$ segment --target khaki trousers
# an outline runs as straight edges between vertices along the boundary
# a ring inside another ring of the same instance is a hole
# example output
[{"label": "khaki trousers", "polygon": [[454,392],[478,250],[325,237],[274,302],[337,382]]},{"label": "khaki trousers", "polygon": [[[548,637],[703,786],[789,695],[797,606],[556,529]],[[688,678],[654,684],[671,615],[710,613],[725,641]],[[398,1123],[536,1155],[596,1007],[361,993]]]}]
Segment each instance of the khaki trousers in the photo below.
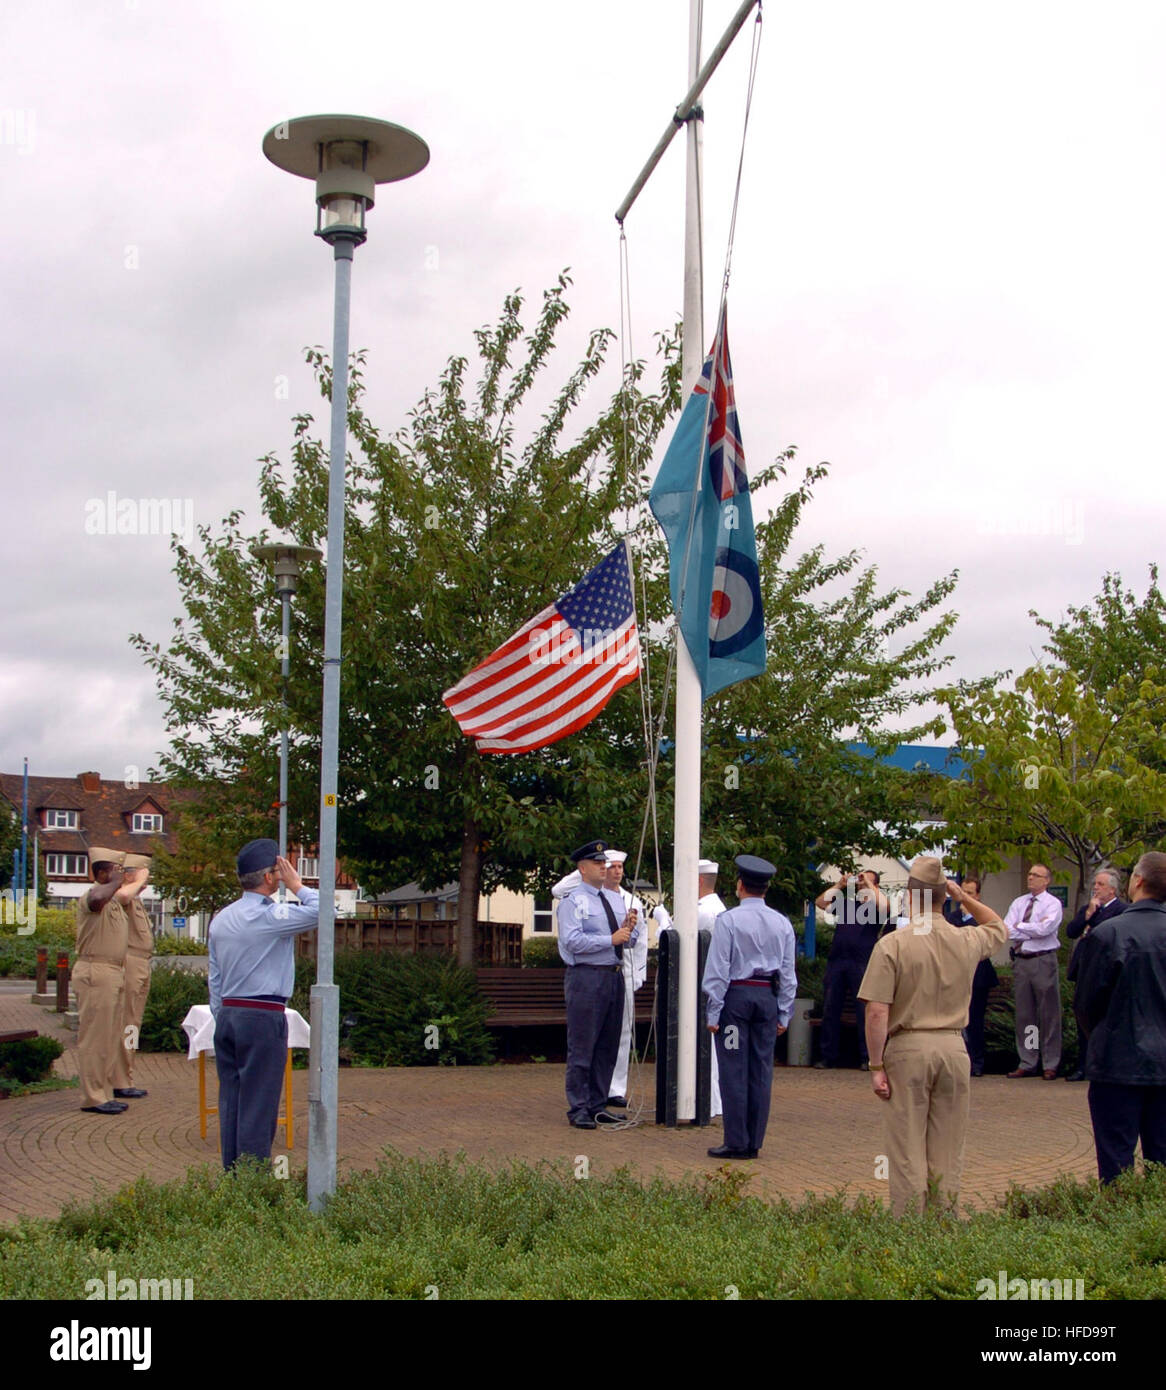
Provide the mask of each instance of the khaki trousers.
[{"label": "khaki trousers", "polygon": [[954,1209],[958,1201],[970,1096],[970,1063],[960,1030],[899,1032],[886,1043],[884,1058],[891,1094],[886,1111],[885,1126],[892,1210],[897,1217],[909,1211]]},{"label": "khaki trousers", "polygon": [[125,991],[123,999],[122,1028],[114,1070],[113,1086],[118,1089],[133,1089],[133,1062],[150,984],[150,957],[129,952],[125,961]]},{"label": "khaki trousers", "polygon": [[83,1108],[100,1105],[112,1101],[113,1078],[121,1037],[125,977],[123,967],[81,958],[75,965],[72,978],[78,1001],[78,1059]]}]

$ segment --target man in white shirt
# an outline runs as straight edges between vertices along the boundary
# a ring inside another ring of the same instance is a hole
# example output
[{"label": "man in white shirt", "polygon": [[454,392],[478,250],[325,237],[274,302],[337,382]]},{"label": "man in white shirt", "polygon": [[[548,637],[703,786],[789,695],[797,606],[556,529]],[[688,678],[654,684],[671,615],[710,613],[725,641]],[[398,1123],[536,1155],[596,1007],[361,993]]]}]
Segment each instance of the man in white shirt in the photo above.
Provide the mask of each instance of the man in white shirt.
[{"label": "man in white shirt", "polygon": [[1058,966],[1060,942],[1058,932],[1062,916],[1062,903],[1047,890],[1052,877],[1047,866],[1035,864],[1027,875],[1028,892],[1013,901],[1004,919],[1009,932],[1013,970],[1016,1036],[1019,1067],[1008,1074],[1010,1078],[1043,1076],[1046,1080],[1055,1080],[1060,1065],[1062,1042],[1061,1007]]},{"label": "man in white shirt", "polygon": [[[705,929],[711,933],[717,917],[728,910],[716,890],[719,863],[702,858],[698,863],[698,930]],[[719,1080],[719,1070],[715,1047],[711,1053],[710,1092],[710,1117],[722,1116],[723,1108]],[[660,924],[660,931],[671,928],[671,922]]]}]

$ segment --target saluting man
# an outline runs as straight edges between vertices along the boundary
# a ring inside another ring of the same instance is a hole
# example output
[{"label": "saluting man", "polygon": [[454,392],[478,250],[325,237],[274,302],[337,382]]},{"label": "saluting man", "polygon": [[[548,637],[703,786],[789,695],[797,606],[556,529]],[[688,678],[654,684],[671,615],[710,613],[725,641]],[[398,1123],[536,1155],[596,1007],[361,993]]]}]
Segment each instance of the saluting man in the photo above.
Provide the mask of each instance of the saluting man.
[{"label": "saluting man", "polygon": [[621,895],[604,887],[607,859],[607,843],[598,839],[579,848],[571,854],[582,880],[560,903],[558,914],[558,946],[566,967],[564,984],[567,1013],[568,1053],[566,1076],[568,1120],[573,1127],[593,1130],[597,1125],[619,1123],[620,1118],[605,1109],[617,1058],[625,1004],[623,961],[625,953],[636,949],[642,931],[636,907],[627,907]]},{"label": "saluting man", "polygon": [[724,1110],[724,1145],[707,1149],[711,1158],[756,1159],[763,1144],[768,1121],[776,1039],[788,1026],[796,993],[795,938],[790,920],[764,903],[765,893],[776,867],[755,856],[743,855],[736,857],[738,906],[719,915],[714,924],[702,985],[707,1001],[707,1026],[714,1035]]},{"label": "saluting man", "polygon": [[127,1103],[113,1099],[114,1075],[123,1036],[124,965],[129,931],[125,908],[145,884],[145,874],[135,870],[123,875],[123,852],[95,846],[89,850],[90,864],[95,884],[78,901],[76,911],[77,958],[72,977],[78,1000],[78,1059],[83,1111],[113,1115],[126,1111]]},{"label": "saluting man", "polygon": [[[319,892],[306,887],[288,860],[279,856],[275,840],[261,839],[247,843],[237,855],[237,873],[244,894],[214,917],[209,934],[209,974],[210,1006],[215,1019],[214,1043],[219,1083],[218,1104],[222,1163],[228,1170],[244,1153],[268,1160],[275,1133],[287,1051],[286,1003],[294,988],[294,936],[317,926]],[[274,897],[281,881],[298,901],[276,901]]]},{"label": "saluting man", "polygon": [[147,855],[125,854],[125,869],[142,871],[142,876],[135,885],[137,890],[126,906],[128,926],[128,945],[124,964],[125,984],[122,1013],[122,1035],[115,1062],[113,1081],[113,1096],[117,1100],[143,1098],[149,1093],[133,1083],[133,1066],[150,985],[151,959],[154,952],[154,937],[149,918],[141,901],[141,895],[148,883],[151,860]]}]

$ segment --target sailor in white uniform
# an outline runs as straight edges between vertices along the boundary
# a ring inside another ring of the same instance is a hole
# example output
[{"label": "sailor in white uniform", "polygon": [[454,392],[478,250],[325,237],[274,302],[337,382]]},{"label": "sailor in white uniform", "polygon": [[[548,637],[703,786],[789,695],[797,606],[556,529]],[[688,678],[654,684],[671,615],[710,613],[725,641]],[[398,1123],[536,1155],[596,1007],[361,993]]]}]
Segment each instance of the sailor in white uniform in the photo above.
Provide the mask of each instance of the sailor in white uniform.
[{"label": "sailor in white uniform", "polygon": [[[698,930],[706,929],[711,933],[717,917],[727,910],[716,891],[716,882],[719,869],[719,863],[702,858],[698,863],[699,898],[698,903]],[[717,1056],[714,1048],[711,1058],[710,1114],[715,1117],[723,1113]],[[670,920],[666,925],[661,923],[660,930],[671,928]]]}]

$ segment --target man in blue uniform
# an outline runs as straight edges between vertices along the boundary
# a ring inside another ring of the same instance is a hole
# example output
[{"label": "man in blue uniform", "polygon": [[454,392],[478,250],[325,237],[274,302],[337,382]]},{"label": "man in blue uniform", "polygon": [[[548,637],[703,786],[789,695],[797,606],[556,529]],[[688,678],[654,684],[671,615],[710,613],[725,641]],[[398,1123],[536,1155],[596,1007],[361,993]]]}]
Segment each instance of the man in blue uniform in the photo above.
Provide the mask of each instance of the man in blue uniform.
[{"label": "man in blue uniform", "polygon": [[571,854],[583,881],[561,901],[558,912],[558,941],[560,954],[567,966],[564,983],[567,1012],[568,1050],[566,1085],[569,1124],[586,1130],[621,1121],[605,1108],[618,1053],[624,1008],[623,952],[636,945],[641,929],[635,908],[627,908],[620,894],[604,888],[607,844],[597,839]]},{"label": "man in blue uniform", "polygon": [[729,1159],[756,1159],[763,1143],[768,1120],[776,1038],[787,1029],[796,992],[794,931],[787,917],[768,907],[763,898],[776,867],[761,858],[744,855],[736,857],[738,906],[719,915],[714,925],[702,985],[707,1001],[707,1026],[714,1035],[723,1107],[724,1145],[707,1149],[711,1157]]},{"label": "man in blue uniform", "polygon": [[[215,916],[209,932],[209,1002],[216,1022],[214,1042],[219,1083],[218,1109],[222,1163],[228,1170],[243,1153],[268,1160],[275,1132],[287,1051],[286,1002],[294,987],[294,936],[317,926],[319,893],[305,886],[274,840],[262,839],[245,844],[237,857],[237,872],[244,895]],[[281,901],[274,899],[281,881],[298,901]]]}]

